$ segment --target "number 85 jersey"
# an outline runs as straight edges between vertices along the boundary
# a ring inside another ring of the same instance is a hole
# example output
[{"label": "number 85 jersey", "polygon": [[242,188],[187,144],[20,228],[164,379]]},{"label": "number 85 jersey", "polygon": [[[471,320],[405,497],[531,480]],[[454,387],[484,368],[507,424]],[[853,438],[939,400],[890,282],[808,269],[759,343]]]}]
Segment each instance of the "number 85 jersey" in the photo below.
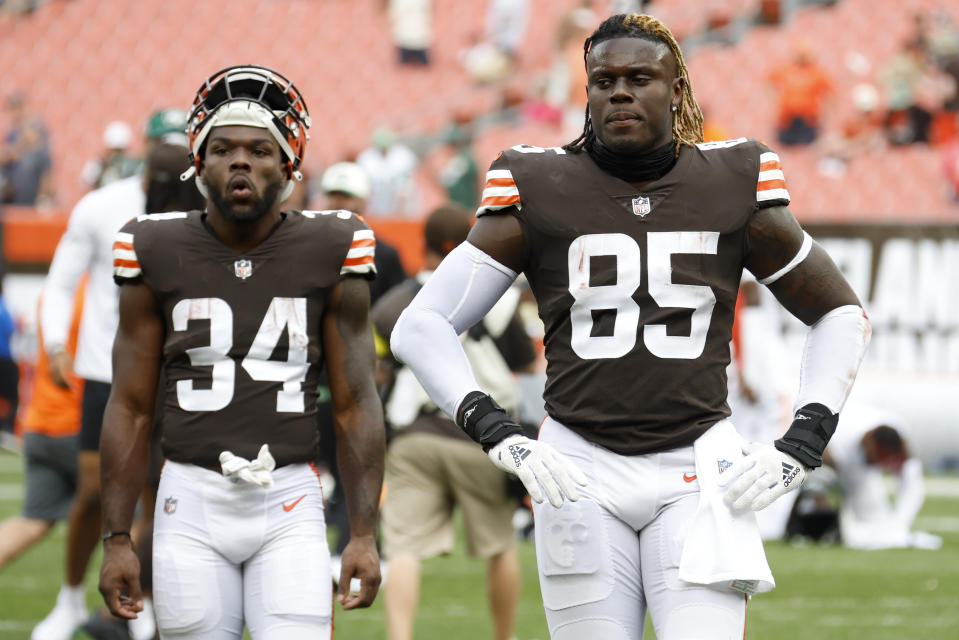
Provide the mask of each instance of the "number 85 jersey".
[{"label": "number 85 jersey", "polygon": [[520,145],[504,152],[492,163],[477,216],[510,213],[519,220],[529,252],[525,271],[544,323],[547,366],[546,407],[549,415],[591,441],[621,454],[633,455],[689,445],[716,422],[728,416],[726,370],[736,298],[748,242],[747,229],[752,214],[760,207],[789,204],[778,156],[757,141],[744,139],[682,147],[674,167],[663,177],[640,190],[600,169],[585,152],[575,153]]},{"label": "number 85 jersey", "polygon": [[278,466],[314,460],[319,439],[315,419],[318,376],[323,360],[321,328],[327,295],[345,275],[375,276],[373,233],[365,223],[347,211],[288,211],[266,239],[248,253],[238,254],[220,242],[206,224],[202,211],[140,215],[118,231],[114,245],[114,280],[119,284],[143,282],[155,294],[165,325],[163,360],[165,387],[161,391],[164,456],[175,461],[217,468],[220,451],[228,450],[248,459],[255,458],[261,445],[268,443]]}]

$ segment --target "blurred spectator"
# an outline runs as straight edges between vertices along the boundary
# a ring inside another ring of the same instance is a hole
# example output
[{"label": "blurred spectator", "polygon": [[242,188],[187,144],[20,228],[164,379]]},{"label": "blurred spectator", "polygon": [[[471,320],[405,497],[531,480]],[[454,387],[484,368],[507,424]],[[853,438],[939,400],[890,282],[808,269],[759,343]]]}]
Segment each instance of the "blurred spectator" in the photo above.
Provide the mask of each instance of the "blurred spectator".
[{"label": "blurred spectator", "polygon": [[555,49],[544,96],[547,103],[563,112],[563,120],[564,137],[575,137],[581,129],[587,101],[587,97],[585,88],[587,79],[583,54],[583,43],[590,35],[598,23],[598,18],[592,7],[592,0],[582,0],[580,5],[566,13],[559,21],[556,32]]},{"label": "blurred spectator", "polygon": [[837,132],[830,132],[823,137],[821,146],[822,158],[820,165],[820,173],[833,177],[839,177],[843,175],[848,164],[858,155],[881,151],[886,145],[883,129],[884,114],[879,107],[879,93],[875,86],[869,83],[863,82],[854,86],[852,90],[852,99],[855,109]]},{"label": "blurred spectator", "polygon": [[472,133],[467,125],[451,124],[445,134],[445,144],[449,147],[452,154],[444,164],[438,173],[437,178],[443,186],[448,200],[470,210],[474,210],[478,206],[480,189],[479,178],[479,170],[472,149]]},{"label": "blurred spectator", "polygon": [[38,205],[43,206],[51,204],[53,199],[53,186],[50,173],[52,164],[46,127],[38,118],[30,119],[27,112],[26,98],[22,94],[14,93],[7,98],[7,109],[11,127],[4,137],[3,146],[0,150],[0,175],[3,183],[0,195],[0,203],[28,206]]},{"label": "blurred spectator", "polygon": [[509,55],[492,42],[475,38],[473,43],[460,54],[460,63],[476,83],[483,84],[490,84],[495,83],[507,77],[511,68],[511,60]]},{"label": "blurred spectator", "polygon": [[887,107],[885,126],[887,138],[892,145],[903,145],[928,141],[929,126],[932,120],[931,113],[918,104],[917,97],[917,89],[926,69],[925,51],[919,43],[914,41],[908,43],[881,67],[879,74],[885,92]]},{"label": "blurred spectator", "polygon": [[395,134],[389,128],[381,127],[372,132],[372,145],[359,154],[356,161],[370,179],[370,193],[367,202],[367,212],[374,216],[410,216],[416,213],[417,200],[414,173],[418,163],[417,155],[406,146],[396,140]]},{"label": "blurred spectator", "polygon": [[[842,494],[842,506],[840,510],[840,529],[843,542],[846,546],[863,549],[906,547],[939,548],[942,539],[927,533],[911,529],[924,501],[924,483],[921,461],[909,450],[908,435],[909,429],[902,419],[888,412],[870,406],[857,406],[851,403],[844,408],[834,435],[824,453],[823,462],[835,469]],[[895,502],[891,503],[883,474],[896,476]]]},{"label": "blurred spectator", "polygon": [[103,142],[105,150],[101,157],[88,161],[82,171],[82,177],[85,183],[94,189],[99,188],[117,180],[134,175],[140,170],[140,160],[129,153],[129,148],[132,141],[132,128],[124,121],[113,121],[108,124],[103,133]]},{"label": "blurred spectator", "polygon": [[943,164],[943,171],[947,184],[950,198],[955,202],[959,204],[959,136],[954,136],[950,141],[945,144],[942,152]]},{"label": "blurred spectator", "polygon": [[493,45],[501,52],[511,59],[515,58],[522,43],[527,24],[529,9],[529,0],[489,0],[486,18],[486,33],[485,40]]},{"label": "blurred spectator", "polygon": [[432,0],[389,0],[388,15],[393,39],[398,51],[398,59],[400,64],[408,65],[425,66],[429,65],[429,49],[433,41],[432,28]]},{"label": "blurred spectator", "polygon": [[[320,184],[326,201],[325,208],[330,209],[344,209],[360,215],[365,213],[370,192],[370,181],[366,173],[357,163],[341,162],[330,166],[324,173]],[[376,279],[370,282],[372,304],[386,291],[406,279],[406,275],[396,249],[381,238],[377,236],[374,260],[377,273]]]},{"label": "blurred spectator", "polygon": [[20,450],[19,443],[15,435],[15,425],[19,396],[18,390],[19,380],[19,370],[18,363],[14,360],[11,348],[11,344],[16,328],[15,322],[6,305],[2,293],[2,276],[0,276],[0,448],[16,451]]},{"label": "blurred spectator", "polygon": [[778,138],[780,143],[787,146],[810,144],[816,139],[827,101],[833,93],[833,83],[827,71],[812,59],[810,49],[804,44],[796,47],[792,60],[773,69],[767,78],[778,94],[777,118]]},{"label": "blurred spectator", "polygon": [[[12,516],[0,523],[0,570],[46,536],[57,522],[67,517],[74,496],[77,478],[77,455],[82,383],[77,377],[71,377],[71,386],[64,388],[54,383],[50,376],[48,358],[42,348],[37,353],[30,397],[26,405],[23,419],[24,441],[24,495],[21,515]],[[75,352],[84,289],[82,285],[78,290],[74,302],[67,348],[71,354]],[[42,345],[42,327],[37,327],[41,335],[37,337]],[[38,300],[38,316],[42,302]]]},{"label": "blurred spectator", "polygon": [[[486,559],[487,589],[496,640],[512,638],[521,581],[512,521],[515,503],[508,494],[507,478],[467,436],[432,403],[409,369],[394,361],[386,345],[381,353],[395,374],[385,408],[386,418],[398,433],[388,445],[386,483],[389,488],[382,510],[384,550],[390,563],[390,577],[384,589],[388,640],[411,640],[419,601],[422,561],[449,552],[453,549],[453,509],[461,510],[468,554]],[[507,411],[516,412],[520,394],[511,371],[530,370],[536,358],[535,352],[518,312],[519,293],[511,289],[484,318],[463,336],[464,350],[479,381]],[[446,254],[466,239],[472,218],[471,211],[448,203],[430,214],[424,226],[425,255],[424,270],[383,297],[371,311],[376,334],[388,340],[397,319]]]}]

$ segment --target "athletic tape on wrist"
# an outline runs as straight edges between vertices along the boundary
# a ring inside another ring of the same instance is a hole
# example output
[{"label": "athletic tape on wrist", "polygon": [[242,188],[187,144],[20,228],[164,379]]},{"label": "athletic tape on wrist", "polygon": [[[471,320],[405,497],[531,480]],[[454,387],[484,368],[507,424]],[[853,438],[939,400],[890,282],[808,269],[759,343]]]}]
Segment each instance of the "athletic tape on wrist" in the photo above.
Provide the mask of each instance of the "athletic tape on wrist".
[{"label": "athletic tape on wrist", "polygon": [[835,431],[838,421],[838,414],[834,414],[824,405],[817,403],[811,403],[804,406],[797,411],[790,427],[781,439],[775,441],[774,445],[777,449],[794,457],[809,468],[816,468],[822,465],[822,455],[828,443]]},{"label": "athletic tape on wrist", "polygon": [[510,435],[522,435],[522,428],[511,419],[505,411],[489,395],[479,391],[473,391],[465,397],[457,413],[457,423],[473,440],[482,445],[483,449],[487,451]]}]

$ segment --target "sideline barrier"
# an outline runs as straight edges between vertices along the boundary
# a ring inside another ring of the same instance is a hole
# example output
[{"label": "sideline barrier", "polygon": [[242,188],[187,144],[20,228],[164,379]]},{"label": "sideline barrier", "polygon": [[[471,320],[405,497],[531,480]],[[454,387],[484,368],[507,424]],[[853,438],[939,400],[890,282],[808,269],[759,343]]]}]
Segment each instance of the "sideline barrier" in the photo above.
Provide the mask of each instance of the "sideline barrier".
[{"label": "sideline barrier", "polygon": [[[58,242],[66,228],[69,212],[60,210],[44,211],[26,207],[4,207],[2,217],[3,254],[7,272],[44,270],[51,261]],[[402,219],[376,219],[364,218],[378,236],[396,248],[408,274],[414,274],[420,269],[423,259],[422,221]]]}]

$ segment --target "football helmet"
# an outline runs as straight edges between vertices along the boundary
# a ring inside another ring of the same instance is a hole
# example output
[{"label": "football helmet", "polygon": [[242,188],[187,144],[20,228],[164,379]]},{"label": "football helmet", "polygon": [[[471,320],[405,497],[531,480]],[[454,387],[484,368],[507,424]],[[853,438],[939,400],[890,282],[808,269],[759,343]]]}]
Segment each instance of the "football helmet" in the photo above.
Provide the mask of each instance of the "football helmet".
[{"label": "football helmet", "polygon": [[[193,167],[180,177],[186,180],[199,169],[201,150],[207,137],[214,126],[238,125],[265,128],[270,132],[283,152],[290,175],[297,180],[303,179],[300,170],[303,159],[311,121],[305,100],[290,80],[274,70],[258,65],[243,65],[225,68],[211,75],[198,90],[188,118],[187,131]],[[289,180],[281,195],[281,199],[288,197],[293,187],[293,181]],[[207,196],[205,185],[197,176],[197,185],[203,196]]]}]

